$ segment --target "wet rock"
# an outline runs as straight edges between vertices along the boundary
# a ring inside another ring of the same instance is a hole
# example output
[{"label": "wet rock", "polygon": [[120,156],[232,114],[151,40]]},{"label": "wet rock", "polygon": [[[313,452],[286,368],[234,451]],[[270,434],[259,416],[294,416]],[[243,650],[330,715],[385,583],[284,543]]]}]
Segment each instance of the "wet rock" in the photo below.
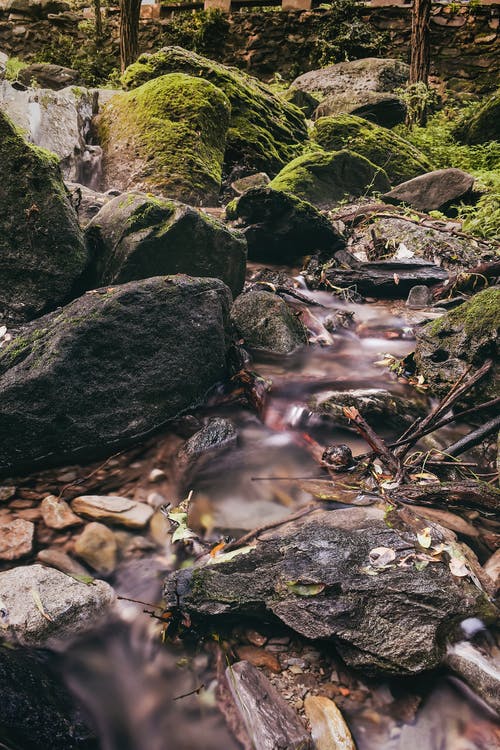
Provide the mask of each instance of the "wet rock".
[{"label": "wet rock", "polygon": [[227,206],[226,212],[228,219],[236,222],[236,226],[242,229],[248,244],[248,257],[252,260],[267,262],[291,262],[315,251],[334,252],[344,246],[345,242],[328,221],[316,208],[292,195],[267,187],[251,189]]},{"label": "wet rock", "polygon": [[500,140],[500,89],[486,100],[480,109],[457,127],[456,134],[460,140],[470,145],[485,143],[491,141]]},{"label": "wet rock", "polygon": [[32,552],[35,526],[31,521],[16,518],[16,519],[2,523],[0,527],[0,560],[15,560],[23,557]]},{"label": "wet rock", "polygon": [[308,695],[304,702],[305,713],[311,726],[311,732],[316,750],[356,750],[355,745],[348,727],[341,713],[334,702],[326,697]]},{"label": "wet rock", "polygon": [[250,189],[254,188],[265,187],[269,184],[270,180],[269,176],[263,172],[258,173],[241,178],[231,183],[231,187],[237,195],[241,195]]},{"label": "wet rock", "polygon": [[94,269],[90,283],[91,287],[120,283],[167,274],[184,273],[191,276],[218,278],[225,282],[235,297],[241,290],[244,282],[246,263],[246,241],[240,233],[230,229],[223,223],[199,210],[175,201],[162,200],[139,193],[125,193],[106,203],[87,227],[86,235],[94,248]]},{"label": "wet rock", "polygon": [[428,287],[421,285],[417,285],[412,287],[408,295],[406,306],[410,309],[416,310],[426,308],[432,304],[432,294]]},{"label": "wet rock", "polygon": [[486,359],[492,358],[494,365],[489,374],[467,395],[468,405],[479,399],[485,401],[498,395],[498,367],[497,362],[498,340],[500,325],[500,287],[494,287],[478,293],[467,302],[424,326],[416,330],[416,339],[415,362],[419,373],[423,375],[432,392],[442,398],[454,383],[463,375],[470,366],[476,369],[484,364]]},{"label": "wet rock", "polygon": [[16,492],[16,486],[5,485],[0,487],[0,502],[5,502],[9,500],[15,496]]},{"label": "wet rock", "polygon": [[346,199],[351,199],[375,192],[384,192],[390,184],[383,169],[376,166],[363,156],[348,150],[342,150],[335,152],[325,152],[319,151],[298,157],[287,165],[274,179],[269,185],[272,189],[291,193],[321,209],[330,209]]},{"label": "wet rock", "polygon": [[75,554],[80,558],[99,574],[104,575],[108,575],[112,573],[116,567],[118,547],[114,534],[106,525],[96,522],[88,523],[83,532],[77,539],[74,546]]},{"label": "wet rock", "polygon": [[190,437],[182,447],[179,455],[186,459],[195,459],[206,453],[228,448],[229,447],[235,445],[237,438],[237,433],[231,421],[224,418],[216,417],[209,420],[205,426]]},{"label": "wet rock", "polygon": [[82,522],[80,517],[73,513],[69,505],[63,500],[49,494],[41,503],[41,510],[44,523],[50,528],[59,530],[81,524]]},{"label": "wet rock", "polygon": [[29,145],[2,112],[0,112],[0,162],[2,166],[2,182],[0,186],[0,255],[1,259],[0,314],[16,322],[25,321],[67,300],[87,262],[87,254],[74,210],[71,205],[61,178],[56,158]]},{"label": "wet rock", "polygon": [[462,641],[447,647],[445,663],[466,682],[496,713],[500,715],[500,658],[487,655],[467,641]]},{"label": "wet rock", "polygon": [[355,407],[370,425],[380,425],[384,428],[389,427],[396,429],[402,429],[411,425],[419,417],[423,416],[426,412],[426,399],[410,399],[407,395],[402,396],[383,389],[359,389],[357,390],[327,392],[320,394],[308,404],[314,413],[331,416],[336,423],[345,427],[349,427],[349,421],[343,414],[343,406]]},{"label": "wet rock", "polygon": [[[246,548],[230,560],[218,557],[193,569],[173,573],[167,579],[165,587],[166,607],[178,605],[194,617],[239,617],[243,615],[257,619],[266,619],[273,615],[306,638],[332,640],[346,662],[352,666],[396,674],[410,674],[433,668],[442,659],[444,638],[459,618],[470,616],[494,617],[494,611],[483,592],[466,579],[453,577],[445,560],[430,564],[420,571],[408,555],[415,554],[419,548],[415,533],[395,511],[388,526],[381,509],[366,507],[331,511],[317,510],[302,518],[261,534],[257,543]],[[393,562],[383,567],[373,567],[370,561],[370,552],[381,547],[394,551]]]},{"label": "wet rock", "polygon": [[21,69],[18,75],[18,80],[26,86],[33,86],[33,81],[37,87],[48,89],[55,90],[63,89],[66,87],[79,85],[80,79],[80,74],[76,70],[59,65],[41,62],[43,63],[32,63]]},{"label": "wet rock", "polygon": [[110,496],[81,496],[74,499],[71,504],[72,510],[88,519],[96,519],[134,529],[144,528],[153,514],[153,509],[149,505],[122,497]]},{"label": "wet rock", "polygon": [[38,551],[37,557],[37,561],[51,568],[54,568],[64,573],[75,576],[88,576],[88,570],[70,556],[57,547],[51,547]]},{"label": "wet rock", "polygon": [[8,639],[24,645],[38,647],[47,644],[49,639],[60,638],[76,635],[95,625],[114,603],[115,595],[111,587],[103,581],[96,580],[90,585],[81,582],[56,570],[36,564],[31,566],[19,567],[0,573],[0,597],[5,615],[3,619],[3,635]]},{"label": "wet rock", "polygon": [[405,104],[397,95],[389,93],[370,91],[352,93],[339,91],[335,93],[330,93],[318,105],[313,114],[313,119],[328,116],[334,116],[345,114],[357,116],[377,125],[390,128],[405,121],[407,109]]},{"label": "wet rock", "polygon": [[240,337],[244,339],[245,345],[252,348],[262,349],[280,354],[287,354],[293,351],[299,346],[307,344],[307,336],[304,328],[300,321],[284,301],[278,296],[266,291],[251,291],[240,296],[234,303],[231,309],[231,319]]},{"label": "wet rock", "polygon": [[97,456],[131,442],[202,399],[209,387],[225,376],[230,292],[220,280],[175,276],[154,278],[90,292],[64,308],[18,330],[11,342],[0,350],[0,378],[2,393],[0,408],[0,431],[11,436],[0,447],[0,469],[11,474],[23,464],[31,472],[35,463],[63,463],[68,456]]},{"label": "wet rock", "polygon": [[475,180],[473,176],[459,169],[451,168],[433,171],[402,183],[385,195],[383,199],[391,203],[401,203],[406,204],[419,211],[426,212],[434,210],[445,211],[450,205],[470,198]]},{"label": "wet rock", "polygon": [[81,227],[85,228],[103,206],[115,197],[108,192],[106,193],[98,192],[78,183],[72,182],[66,182],[66,186],[69,190],[71,202],[77,213],[79,222]]}]

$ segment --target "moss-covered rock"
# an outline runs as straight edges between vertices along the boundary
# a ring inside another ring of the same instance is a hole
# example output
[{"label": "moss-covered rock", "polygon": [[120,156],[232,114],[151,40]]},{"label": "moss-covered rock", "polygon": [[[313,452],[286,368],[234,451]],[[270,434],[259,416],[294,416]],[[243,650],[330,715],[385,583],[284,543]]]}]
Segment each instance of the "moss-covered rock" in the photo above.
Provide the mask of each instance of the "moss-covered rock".
[{"label": "moss-covered rock", "polygon": [[0,317],[19,322],[28,320],[70,299],[75,285],[87,262],[87,254],[77,219],[61,177],[57,158],[48,152],[28,144],[4,114],[0,113],[0,159],[2,174],[0,185]]},{"label": "moss-covered rock", "polygon": [[230,110],[230,104],[224,93],[210,82],[180,73],[155,78],[131,92],[115,94],[104,108],[99,125],[100,136],[104,151],[103,167],[106,184],[124,190],[134,188],[158,192],[165,196],[197,205],[208,205],[216,201],[221,186],[222,168]]},{"label": "moss-covered rock", "polygon": [[125,88],[134,88],[153,78],[172,72],[181,72],[201,77],[214,84],[226,94],[231,104],[231,118],[227,141],[225,161],[228,168],[236,164],[244,165],[248,170],[262,170],[275,175],[283,165],[299,154],[301,145],[307,138],[307,130],[304,116],[300,110],[277,95],[267,86],[256,79],[240,71],[178,47],[166,47],[153,54],[144,54],[124,72],[123,81]]},{"label": "moss-covered rock", "polygon": [[360,154],[376,165],[384,169],[391,183],[395,185],[432,170],[432,165],[423,153],[395,133],[355,115],[344,114],[333,117],[321,117],[316,121],[312,134],[312,138],[325,149],[333,151],[344,149],[350,149]]},{"label": "moss-covered rock", "polygon": [[348,150],[329,152],[318,151],[298,157],[286,166],[269,185],[275,190],[291,193],[321,209],[331,208],[345,199],[350,199],[378,192],[385,192],[390,183],[383,169],[373,164],[363,156]]},{"label": "moss-covered rock", "polygon": [[241,291],[244,282],[246,263],[246,242],[241,233],[232,230],[220,221],[197,209],[178,202],[159,199],[139,193],[127,193],[119,196],[104,205],[88,226],[87,235],[95,250],[92,286],[101,286],[107,284],[119,284],[138,279],[168,274],[183,273],[192,276],[220,278],[225,282],[235,296]]},{"label": "moss-covered rock", "polygon": [[481,108],[471,117],[459,124],[456,130],[456,134],[459,139],[465,143],[472,145],[484,143],[495,140],[500,140],[500,88],[496,93],[486,100]]},{"label": "moss-covered rock", "polygon": [[234,303],[231,310],[231,319],[238,333],[244,340],[246,345],[252,348],[262,349],[279,354],[286,354],[307,343],[307,336],[304,328],[283,299],[276,295],[266,291],[251,291],[241,295]]}]

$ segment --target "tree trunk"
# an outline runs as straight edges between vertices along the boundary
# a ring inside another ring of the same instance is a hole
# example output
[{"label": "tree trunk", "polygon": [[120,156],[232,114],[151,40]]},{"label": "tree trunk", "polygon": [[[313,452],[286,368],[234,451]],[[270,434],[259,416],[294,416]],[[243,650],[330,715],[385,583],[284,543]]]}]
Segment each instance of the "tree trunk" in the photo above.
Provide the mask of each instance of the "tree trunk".
[{"label": "tree trunk", "polygon": [[96,42],[98,46],[102,40],[103,32],[102,18],[101,7],[101,0],[93,0],[95,19],[95,32]]},{"label": "tree trunk", "polygon": [[[411,50],[410,73],[409,79],[410,87],[422,83],[427,87],[430,67],[430,30],[429,26],[432,0],[413,0],[412,19]],[[420,96],[416,89],[410,108],[408,126],[416,125],[425,126],[427,119],[427,103],[424,96]]]},{"label": "tree trunk", "polygon": [[141,0],[120,0],[120,59],[122,72],[132,63],[138,58],[138,37]]}]

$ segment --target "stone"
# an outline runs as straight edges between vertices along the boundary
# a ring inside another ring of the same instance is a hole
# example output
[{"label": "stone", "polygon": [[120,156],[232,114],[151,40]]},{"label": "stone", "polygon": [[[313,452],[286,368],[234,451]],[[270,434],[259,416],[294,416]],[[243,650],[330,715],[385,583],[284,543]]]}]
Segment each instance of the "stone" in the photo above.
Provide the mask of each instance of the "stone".
[{"label": "stone", "polygon": [[91,522],[85,526],[85,528],[81,535],[76,539],[74,547],[75,554],[100,575],[110,575],[116,568],[118,547],[114,534],[108,527],[101,523],[95,522]]},{"label": "stone", "polygon": [[104,205],[115,197],[108,192],[104,193],[94,190],[88,187],[68,180],[65,184],[70,194],[71,201],[77,213],[80,226],[84,229]]},{"label": "stone", "polygon": [[89,292],[65,307],[17,330],[11,341],[0,350],[0,433],[10,435],[0,448],[0,469],[12,475],[24,468],[32,473],[35,465],[73,463],[102,456],[138,439],[194,404],[199,404],[210,387],[226,376],[229,339],[229,318],[230,292],[220,280],[199,279],[178,275],[153,278]]},{"label": "stone", "polygon": [[2,523],[0,527],[0,560],[15,560],[24,557],[32,552],[35,527],[31,521],[16,518]]},{"label": "stone", "polygon": [[254,188],[265,187],[269,184],[270,180],[269,176],[263,172],[254,174],[238,179],[231,183],[231,187],[237,195],[241,195],[250,189]]},{"label": "stone", "polygon": [[357,153],[345,149],[335,152],[318,151],[298,157],[287,165],[271,182],[269,187],[275,190],[291,193],[320,209],[330,209],[344,201],[378,192],[384,192],[390,184],[385,171]]},{"label": "stone", "polygon": [[33,86],[33,82],[38,87],[45,89],[58,90],[71,86],[76,86],[80,84],[80,74],[76,70],[59,65],[41,62],[43,63],[32,63],[21,69],[18,75],[18,81],[27,86]]},{"label": "stone", "polygon": [[500,590],[500,549],[492,554],[484,565],[483,568],[484,570],[491,579],[493,581],[496,591]]},{"label": "stone", "polygon": [[90,496],[80,496],[74,499],[71,504],[72,510],[85,518],[96,519],[113,524],[119,525],[134,529],[141,529],[145,527],[153,514],[154,509],[145,503],[138,502],[127,498],[114,496]]},{"label": "stone", "polygon": [[253,645],[244,645],[236,647],[236,651],[239,659],[247,661],[255,667],[263,667],[276,674],[280,674],[282,670],[279,660],[275,655],[263,648],[257,647]]},{"label": "stone", "polygon": [[67,502],[52,495],[45,497],[41,504],[41,510],[44,523],[50,528],[59,530],[71,527],[82,523],[82,519],[73,512]]},{"label": "stone", "polygon": [[43,647],[53,640],[66,638],[80,634],[86,630],[95,626],[114,604],[116,597],[114,591],[107,583],[96,579],[89,585],[54,569],[35,564],[30,566],[18,567],[0,574],[0,598],[5,614],[3,618],[3,637],[22,645],[33,647]]},{"label": "stone", "polygon": [[103,151],[102,167],[104,188],[113,187],[122,190],[141,190],[195,205],[215,205],[221,186],[223,161],[231,107],[228,99],[222,91],[208,81],[181,73],[171,73],[147,82],[132,91],[115,94],[103,108],[99,121],[99,136]]},{"label": "stone", "polygon": [[279,354],[286,354],[290,353],[299,347],[307,344],[307,334],[299,319],[293,313],[284,300],[271,292],[263,291],[250,291],[241,295],[234,303],[231,309],[231,319],[237,331],[239,337],[243,338],[245,345],[251,348],[261,349]]},{"label": "stone", "polygon": [[179,454],[180,458],[190,460],[195,459],[209,452],[224,450],[231,446],[235,446],[237,439],[237,433],[231,421],[227,419],[219,417],[213,417],[203,427],[191,436],[181,448]]},{"label": "stone", "polygon": [[153,78],[169,73],[183,73],[193,76],[198,76],[209,81],[226,95],[229,100],[231,111],[225,158],[225,171],[229,172],[231,167],[237,164],[243,164],[250,170],[264,171],[273,175],[301,151],[301,144],[307,140],[307,129],[304,116],[300,110],[274,93],[269,86],[241,71],[206,58],[196,53],[175,46],[163,48],[152,54],[144,54],[126,70],[122,80],[126,88],[134,88]]},{"label": "stone", "polygon": [[491,141],[500,140],[500,90],[497,90],[492,96],[488,97],[480,108],[474,113],[458,125],[455,131],[456,136],[463,142],[470,145],[482,144]]},{"label": "stone", "polygon": [[394,132],[353,114],[342,114],[331,117],[321,117],[316,121],[311,136],[323,148],[329,151],[335,151],[347,148],[361,155],[385,171],[391,184],[396,185],[428,172],[432,169],[432,164],[422,152],[403,138]]},{"label": "stone", "polygon": [[6,53],[0,51],[0,82],[4,78],[9,57]]},{"label": "stone", "polygon": [[419,211],[426,212],[434,210],[445,211],[451,205],[470,198],[475,180],[473,176],[459,169],[451,168],[433,171],[402,183],[382,197],[389,203],[399,203],[406,204]]},{"label": "stone", "polygon": [[[388,520],[383,511],[373,506],[330,511],[318,509],[301,518],[260,534],[258,539],[227,559],[222,554],[190,569],[171,573],[165,581],[165,607],[179,607],[195,621],[216,616],[221,619],[243,615],[254,620],[255,626],[273,616],[306,639],[331,642],[348,665],[371,672],[382,671],[391,674],[414,674],[436,667],[444,655],[446,636],[462,618],[480,616],[486,623],[495,617],[495,610],[484,593],[470,580],[453,576],[446,561],[438,561],[419,570],[408,556],[417,554],[420,548],[415,531],[404,519],[406,511],[392,511]],[[393,562],[383,569],[372,566],[370,553],[381,546],[394,552]],[[439,544],[450,533],[435,525],[432,534],[433,543]]]},{"label": "stone", "polygon": [[0,110],[0,162],[2,166],[2,181],[0,187],[0,255],[1,259],[0,316],[14,322],[26,321],[63,303],[70,298],[87,262],[88,256],[74,210],[71,205],[60,175],[57,158],[27,143],[5,115]]},{"label": "stone", "polygon": [[409,398],[407,394],[403,396],[384,389],[372,389],[356,389],[345,391],[329,391],[318,394],[309,402],[309,406],[315,414],[325,415],[333,419],[335,423],[344,427],[349,427],[349,420],[344,417],[343,406],[355,407],[370,425],[381,425],[385,428],[402,429],[406,428],[413,424],[417,418],[424,416],[427,411],[426,398]]},{"label": "stone", "polygon": [[267,187],[251,189],[227,206],[226,211],[227,218],[235,223],[236,227],[242,229],[247,241],[249,259],[265,262],[291,263],[307,254],[317,252],[333,253],[344,247],[345,241],[324,216],[312,205],[292,195]]},{"label": "stone", "polygon": [[49,547],[39,551],[36,557],[37,561],[50,568],[54,568],[69,575],[78,576],[89,576],[88,570],[69,555],[57,547]]},{"label": "stone", "polygon": [[431,291],[427,286],[417,285],[412,287],[408,295],[406,302],[407,307],[414,310],[423,309],[432,305],[433,300]]},{"label": "stone", "polygon": [[16,492],[16,487],[9,485],[0,486],[0,502],[5,502],[9,500],[15,496]]},{"label": "stone", "polygon": [[500,660],[495,652],[488,658],[483,651],[466,641],[461,641],[448,646],[446,656],[446,664],[452,671],[456,673],[471,687],[475,694],[481,697],[493,710],[498,715],[500,711]]},{"label": "stone", "polygon": [[124,283],[138,279],[177,273],[200,277],[220,278],[231,290],[234,296],[242,291],[245,275],[247,248],[245,239],[242,234],[229,228],[220,221],[195,208],[173,201],[164,200],[138,193],[125,193],[106,203],[88,225],[86,232],[87,239],[94,249],[94,266],[89,283],[89,287]]},{"label": "stone", "polygon": [[304,710],[311,727],[311,734],[317,750],[357,750],[348,727],[340,711],[334,702],[325,696],[316,696],[308,695],[304,702]]},{"label": "stone", "polygon": [[355,93],[339,91],[327,95],[316,108],[312,116],[314,120],[323,117],[340,115],[344,114],[357,116],[377,125],[390,128],[405,121],[407,109],[405,103],[396,95],[391,93],[368,91]]}]

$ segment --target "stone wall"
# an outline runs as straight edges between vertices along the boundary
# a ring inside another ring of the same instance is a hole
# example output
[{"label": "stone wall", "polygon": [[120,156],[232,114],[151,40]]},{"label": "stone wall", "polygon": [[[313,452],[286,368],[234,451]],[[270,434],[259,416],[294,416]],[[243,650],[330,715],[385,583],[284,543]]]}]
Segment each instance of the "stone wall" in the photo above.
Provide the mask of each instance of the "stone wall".
[{"label": "stone wall", "polygon": [[[240,11],[227,16],[228,26],[208,51],[211,56],[244,69],[260,78],[268,79],[278,72],[287,80],[317,65],[317,49],[327,28],[331,36],[332,11],[326,10],[292,12],[277,10],[273,12]],[[500,37],[499,30],[500,4],[477,6],[473,8],[435,5],[431,25],[433,73],[444,79],[451,88],[485,94],[498,86],[500,70]],[[57,0],[46,0],[35,15],[32,11],[32,0],[14,0],[17,9],[0,10],[0,50],[28,60],[49,42],[56,46],[61,35],[83,49],[88,42],[88,30],[80,28],[83,16],[68,10],[64,3]],[[376,31],[385,33],[386,38],[381,55],[409,60],[410,21],[410,7],[387,6],[366,8],[363,12],[365,22]],[[152,50],[169,41],[171,22],[168,18],[142,20],[140,35],[142,51]],[[117,33],[118,27],[117,14],[107,19],[111,38],[107,43],[108,51],[118,59]],[[357,56],[367,56],[361,49]]]}]

